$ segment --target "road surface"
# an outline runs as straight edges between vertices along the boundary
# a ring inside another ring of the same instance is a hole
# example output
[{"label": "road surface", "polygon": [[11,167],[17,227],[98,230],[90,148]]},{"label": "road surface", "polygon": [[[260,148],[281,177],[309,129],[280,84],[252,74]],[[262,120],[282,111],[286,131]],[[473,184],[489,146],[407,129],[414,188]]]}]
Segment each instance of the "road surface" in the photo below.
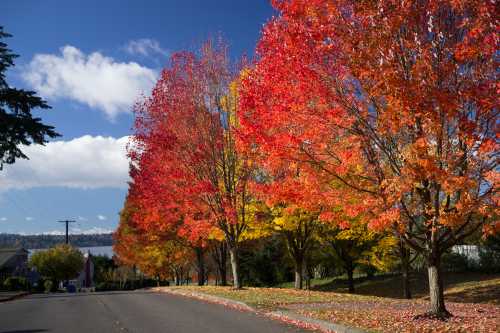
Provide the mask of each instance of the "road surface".
[{"label": "road surface", "polygon": [[21,299],[0,303],[0,333],[27,333],[50,332],[73,333],[126,332],[205,333],[302,333],[309,332],[248,312],[242,312],[219,305],[207,303],[179,296],[145,291],[133,291],[129,292],[108,292],[104,293],[32,295]]}]

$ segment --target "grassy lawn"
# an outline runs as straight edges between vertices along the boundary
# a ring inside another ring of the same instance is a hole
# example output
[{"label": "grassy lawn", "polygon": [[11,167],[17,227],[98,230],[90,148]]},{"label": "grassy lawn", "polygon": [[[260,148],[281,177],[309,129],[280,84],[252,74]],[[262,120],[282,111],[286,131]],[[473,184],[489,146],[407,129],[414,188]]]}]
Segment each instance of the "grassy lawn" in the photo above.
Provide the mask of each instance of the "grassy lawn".
[{"label": "grassy lawn", "polygon": [[[230,299],[243,302],[262,311],[287,310],[307,316],[365,329],[370,332],[500,332],[500,307],[498,294],[500,285],[500,275],[483,275],[468,273],[464,275],[448,274],[446,296],[448,310],[454,315],[451,319],[444,321],[425,319],[413,319],[417,315],[426,312],[428,308],[423,280],[417,276],[414,282],[415,294],[421,298],[410,300],[378,296],[389,296],[400,290],[396,282],[397,277],[379,277],[374,280],[359,282],[358,291],[366,295],[343,293],[342,280],[316,281],[315,288],[320,290],[305,291],[288,288],[245,288],[241,290],[234,290],[230,287],[202,286],[167,287],[169,289],[175,289],[185,292],[201,293]],[[334,288],[339,291],[326,291]]]},{"label": "grassy lawn", "polygon": [[373,298],[368,296],[344,294],[329,292],[312,291],[276,288],[245,288],[241,290],[235,290],[230,287],[204,286],[182,286],[180,287],[169,287],[169,289],[176,289],[185,291],[200,292],[211,295],[228,298],[234,300],[243,302],[255,308],[266,310],[273,310],[285,306],[295,304],[304,304],[351,301],[361,301]]},{"label": "grassy lawn", "polygon": [[447,308],[454,316],[445,321],[426,319],[415,319],[416,315],[426,312],[428,308],[427,302],[420,300],[406,300],[384,299],[389,301],[380,301],[380,299],[374,299],[366,302],[349,302],[334,304],[325,304],[321,306],[311,307],[303,306],[294,310],[298,313],[318,319],[340,323],[364,329],[370,332],[423,332],[427,333],[436,332],[485,333],[495,333],[500,331],[500,307],[490,304],[454,303],[448,302]]},{"label": "grassy lawn", "polygon": [[[448,301],[468,303],[488,303],[500,305],[500,274],[487,274],[467,272],[468,273],[446,273],[444,277],[445,291],[445,296]],[[393,276],[381,275],[369,280],[362,276],[356,277],[356,293],[362,295],[385,297],[400,299],[403,298],[402,289],[403,283],[400,276]],[[312,289],[318,291],[332,291],[340,293],[347,293],[347,283],[345,277],[338,277],[334,278],[311,280]],[[428,284],[427,275],[423,274],[415,274],[411,280],[411,285],[412,293],[414,298],[428,298]],[[281,288],[293,288],[293,282],[280,285]]]}]

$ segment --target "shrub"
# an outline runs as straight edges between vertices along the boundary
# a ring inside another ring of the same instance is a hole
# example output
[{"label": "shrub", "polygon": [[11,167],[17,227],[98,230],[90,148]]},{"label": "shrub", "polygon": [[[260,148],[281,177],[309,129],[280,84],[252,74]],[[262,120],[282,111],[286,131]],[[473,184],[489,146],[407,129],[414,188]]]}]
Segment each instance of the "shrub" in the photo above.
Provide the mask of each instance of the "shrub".
[{"label": "shrub", "polygon": [[480,248],[479,253],[479,268],[482,272],[489,273],[500,273],[500,252],[487,248]]},{"label": "shrub", "polygon": [[[96,285],[96,291],[110,291],[123,290],[120,288],[120,284],[118,282],[110,281],[104,281],[106,282],[101,282]],[[127,288],[122,288],[125,289]]]},{"label": "shrub", "polygon": [[46,280],[44,283],[44,288],[46,293],[47,293],[51,292],[54,286],[54,283],[50,280]]},{"label": "shrub", "polygon": [[[285,254],[282,240],[278,237],[270,237],[247,242],[245,247],[242,247],[240,251],[241,277],[244,284],[248,286],[263,287],[276,285],[287,281],[282,278],[287,277],[286,271],[293,272],[291,267],[289,258]],[[280,265],[276,265],[277,259],[284,257],[288,259]],[[293,274],[289,277],[293,278]]]},{"label": "shrub", "polygon": [[10,291],[16,291],[27,290],[29,289],[29,285],[26,279],[22,277],[8,277],[4,282],[4,288]]},{"label": "shrub", "polygon": [[491,235],[482,241],[481,247],[480,245],[479,250],[479,270],[486,273],[500,273],[500,235]]},{"label": "shrub", "polygon": [[360,265],[359,269],[362,273],[366,274],[367,279],[372,279],[377,271],[377,270],[374,266],[370,265],[363,264],[361,265]]},{"label": "shrub", "polygon": [[468,270],[468,269],[470,265],[468,258],[464,255],[457,253],[449,252],[451,253],[445,253],[442,257],[442,267],[443,271],[454,272],[462,272]]},{"label": "shrub", "polygon": [[98,291],[106,291],[108,290],[107,287],[109,283],[107,282],[100,282],[96,284],[95,290]]},{"label": "shrub", "polygon": [[43,278],[39,278],[32,286],[32,291],[37,293],[41,293],[44,292],[44,284],[45,280]]}]

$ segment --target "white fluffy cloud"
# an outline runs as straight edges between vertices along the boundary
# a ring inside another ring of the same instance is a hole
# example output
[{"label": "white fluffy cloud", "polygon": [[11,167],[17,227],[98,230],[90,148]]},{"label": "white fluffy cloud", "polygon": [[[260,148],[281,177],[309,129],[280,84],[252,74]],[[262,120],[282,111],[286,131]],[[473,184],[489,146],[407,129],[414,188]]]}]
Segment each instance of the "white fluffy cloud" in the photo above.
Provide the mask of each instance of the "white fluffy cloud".
[{"label": "white fluffy cloud", "polygon": [[104,221],[107,220],[107,217],[103,215],[97,215],[97,217],[100,221]]},{"label": "white fluffy cloud", "polygon": [[69,141],[56,141],[50,142],[45,146],[34,145],[25,148],[24,152],[29,156],[30,160],[18,160],[15,164],[6,166],[0,173],[0,189],[20,189],[49,186],[90,189],[107,187],[116,188],[125,188],[129,179],[128,172],[128,160],[126,156],[126,147],[128,140],[127,136],[119,138],[86,135]]},{"label": "white fluffy cloud", "polygon": [[168,56],[169,52],[161,47],[158,41],[151,39],[144,38],[142,39],[132,40],[128,42],[129,43],[125,46],[125,50],[130,54],[135,55],[147,56],[145,57],[152,56],[152,55],[157,54],[164,56]]},{"label": "white fluffy cloud", "polygon": [[112,58],[97,52],[87,55],[73,46],[63,46],[60,55],[46,54],[36,54],[29,65],[24,68],[22,76],[40,95],[48,99],[67,98],[101,110],[112,120],[120,113],[128,113],[141,94],[149,94],[156,80],[157,74],[154,70],[140,65],[134,62],[117,62]]},{"label": "white fluffy cloud", "polygon": [[5,217],[1,217],[0,220],[1,221],[3,222],[9,220]]},{"label": "white fluffy cloud", "polygon": [[29,222],[29,221],[33,221],[34,219],[35,218],[29,216],[24,219]]}]

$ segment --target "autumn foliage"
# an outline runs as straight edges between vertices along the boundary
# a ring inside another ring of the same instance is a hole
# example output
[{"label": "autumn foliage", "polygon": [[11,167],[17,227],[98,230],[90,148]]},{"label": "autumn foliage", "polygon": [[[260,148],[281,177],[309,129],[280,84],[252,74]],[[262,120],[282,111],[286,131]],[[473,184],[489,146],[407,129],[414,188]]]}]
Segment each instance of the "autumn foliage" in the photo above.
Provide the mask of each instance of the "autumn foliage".
[{"label": "autumn foliage", "polygon": [[350,290],[354,292],[353,273],[356,266],[366,264],[384,271],[394,263],[396,254],[408,264],[410,252],[422,256],[427,263],[430,289],[430,315],[442,318],[450,316],[444,304],[441,258],[448,249],[473,235],[498,233],[499,131],[497,94],[498,36],[495,2],[471,1],[430,1],[274,0],[273,5],[279,13],[264,26],[254,63],[235,66],[229,59],[225,43],[208,41],[199,51],[174,53],[151,94],[136,105],[134,132],[129,147],[132,179],[115,246],[125,263],[141,262],[143,269],[160,274],[163,267],[178,267],[196,259],[202,276],[204,251],[215,251],[217,264],[225,276],[226,249],[230,255],[234,288],[240,289],[240,249],[242,241],[279,234],[284,238],[295,266],[296,288],[302,288],[307,269],[307,260],[313,243],[326,244],[335,252],[350,278]]},{"label": "autumn foliage", "polygon": [[133,166],[132,175],[134,189],[141,206],[149,211],[149,216],[140,220],[146,230],[162,230],[166,232],[174,230],[176,234],[197,247],[204,247],[208,239],[225,238],[230,253],[235,287],[240,288],[238,273],[238,246],[248,225],[249,216],[246,209],[251,199],[246,185],[252,171],[252,164],[236,150],[234,129],[237,125],[237,95],[236,82],[238,76],[228,59],[225,46],[221,43],[206,42],[198,53],[183,52],[172,55],[170,66],[164,69],[151,96],[136,106],[135,134],[130,144],[130,154]]},{"label": "autumn foliage", "polygon": [[[428,261],[432,312],[439,315],[448,315],[444,306],[440,270],[440,257],[443,252],[481,227],[485,233],[497,232],[500,225],[495,217],[498,212],[498,121],[496,68],[498,39],[494,3],[477,1],[387,1],[379,2],[294,0],[272,2],[281,13],[265,26],[258,48],[258,62],[242,83],[240,104],[242,111],[243,140],[250,149],[265,150],[270,168],[285,162],[298,164],[327,199],[327,207],[342,207],[342,214],[363,219],[374,229],[393,228],[410,247],[423,254]],[[326,218],[339,219],[338,211],[330,211]],[[321,205],[316,196],[309,197]]]},{"label": "autumn foliage", "polygon": [[[186,240],[178,236],[176,227],[171,224],[169,229],[163,228],[148,228],[157,216],[154,211],[142,206],[136,200],[135,193],[132,186],[126,200],[125,205],[120,214],[120,224],[114,234],[114,244],[113,249],[117,256],[118,263],[126,266],[138,268],[141,272],[157,279],[169,279],[173,276],[177,281],[181,279],[182,272],[187,271],[193,262],[193,253],[186,244]],[[160,223],[154,222],[159,225]]]}]

